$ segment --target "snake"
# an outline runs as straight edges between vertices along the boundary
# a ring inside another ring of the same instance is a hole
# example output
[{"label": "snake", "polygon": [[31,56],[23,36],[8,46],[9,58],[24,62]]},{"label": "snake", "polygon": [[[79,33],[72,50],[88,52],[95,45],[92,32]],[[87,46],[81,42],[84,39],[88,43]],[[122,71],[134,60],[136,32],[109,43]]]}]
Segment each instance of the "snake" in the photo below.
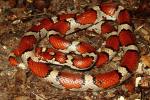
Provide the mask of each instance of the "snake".
[{"label": "snake", "polygon": [[[35,75],[51,83],[51,85],[62,89],[66,89],[74,91],[88,91],[86,90],[98,91],[114,87],[122,83],[128,79],[136,70],[139,58],[139,51],[136,45],[136,38],[134,34],[134,29],[132,21],[132,17],[128,10],[122,6],[116,3],[101,3],[101,4],[86,9],[80,13],[64,13],[57,16],[54,16],[50,18],[44,18],[40,20],[38,24],[32,26],[24,35],[21,39],[19,43],[17,48],[11,51],[8,59],[11,65],[11,66],[15,66],[24,69],[29,69]],[[82,30],[91,31],[96,33],[97,35],[106,37],[102,47],[96,48],[90,43],[84,41],[74,40],[69,40],[64,37],[71,34],[75,34],[77,32]],[[107,63],[111,61],[119,52],[121,49],[122,51],[121,58],[116,66],[113,70],[107,71],[103,73],[99,72],[95,74],[96,73],[86,73],[85,71],[89,70],[94,67],[99,69]],[[45,38],[48,40],[50,47],[38,47],[39,42]],[[52,67],[53,65],[58,66],[67,66],[74,71],[69,71],[64,69],[60,70]],[[78,74],[76,70],[80,72]]]}]

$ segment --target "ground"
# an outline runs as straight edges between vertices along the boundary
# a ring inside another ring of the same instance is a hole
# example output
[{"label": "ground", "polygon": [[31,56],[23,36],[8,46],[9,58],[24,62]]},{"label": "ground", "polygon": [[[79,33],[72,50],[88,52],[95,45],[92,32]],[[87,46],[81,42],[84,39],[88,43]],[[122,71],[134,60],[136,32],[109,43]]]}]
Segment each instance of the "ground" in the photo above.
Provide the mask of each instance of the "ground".
[{"label": "ground", "polygon": [[[150,4],[149,0],[34,0],[0,0],[0,100],[105,100],[114,99],[124,100],[121,98],[125,98],[128,100],[140,99],[143,100],[150,100],[150,60]],[[58,12],[75,10],[79,12],[83,10],[84,7],[97,5],[102,2],[106,2],[109,1],[116,2],[121,5],[122,5],[126,8],[132,13],[133,17],[133,22],[135,29],[134,33],[135,33],[137,40],[137,45],[140,51],[140,58],[138,70],[134,74],[135,80],[141,79],[136,87],[134,92],[125,92],[120,90],[116,91],[115,89],[105,91],[91,92],[93,91],[79,92],[74,92],[66,90],[61,90],[51,86],[50,83],[46,82],[39,78],[35,76],[28,70],[23,70],[16,68],[11,67],[8,61],[8,56],[13,49],[17,46],[21,37],[33,24],[37,23],[39,19],[53,16],[58,14]]]}]

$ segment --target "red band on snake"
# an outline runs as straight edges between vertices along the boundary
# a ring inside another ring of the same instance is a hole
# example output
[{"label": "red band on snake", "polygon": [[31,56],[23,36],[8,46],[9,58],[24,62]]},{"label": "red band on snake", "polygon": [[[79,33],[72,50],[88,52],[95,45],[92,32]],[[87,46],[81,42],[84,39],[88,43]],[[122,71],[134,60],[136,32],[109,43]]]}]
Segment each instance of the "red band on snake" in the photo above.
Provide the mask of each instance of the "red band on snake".
[{"label": "red band on snake", "polygon": [[[89,89],[95,91],[105,89],[116,86],[116,85],[120,84],[130,77],[130,76],[136,69],[138,62],[139,57],[138,50],[135,44],[135,37],[133,33],[131,17],[129,13],[125,8],[114,3],[103,3],[98,6],[95,6],[81,13],[77,14],[62,14],[57,17],[53,17],[50,19],[46,18],[40,21],[38,25],[34,25],[22,38],[18,47],[14,50],[12,52],[9,57],[9,61],[13,66],[17,66],[21,68],[28,68],[36,75],[50,82],[54,86],[59,88],[72,90],[77,91],[84,91]],[[60,66],[67,66],[74,69],[79,70],[86,70],[91,69],[94,65],[98,68],[110,61],[120,51],[118,50],[123,50],[124,53],[120,62],[113,70],[104,73],[92,74],[83,73],[81,72],[79,73],[62,70],[62,71],[57,70],[51,67],[49,64],[52,64]],[[103,46],[97,49],[89,43],[82,41],[76,40],[70,41],[63,37],[67,35],[75,33],[77,31],[83,30],[84,29],[95,32],[99,35],[103,35],[106,39]],[[51,48],[37,47],[38,43],[44,38],[48,38]],[[18,58],[21,58],[21,62],[19,62]],[[112,21],[116,25],[112,24]]]}]

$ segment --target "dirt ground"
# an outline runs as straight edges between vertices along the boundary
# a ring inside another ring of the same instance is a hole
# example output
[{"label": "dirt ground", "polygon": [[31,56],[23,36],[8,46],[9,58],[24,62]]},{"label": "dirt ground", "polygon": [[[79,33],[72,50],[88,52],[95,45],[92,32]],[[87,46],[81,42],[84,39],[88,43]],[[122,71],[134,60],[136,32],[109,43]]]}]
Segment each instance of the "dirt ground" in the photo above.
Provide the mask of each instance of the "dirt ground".
[{"label": "dirt ground", "polygon": [[[0,100],[111,100],[150,100],[150,1],[148,0],[0,0]],[[120,89],[116,88],[111,89],[106,91],[100,91],[94,92],[90,91],[82,92],[74,92],[66,90],[61,90],[56,88],[52,86],[47,82],[35,76],[28,70],[22,70],[18,68],[14,68],[10,66],[8,61],[8,57],[11,51],[18,46],[19,41],[23,35],[32,25],[37,23],[39,19],[56,15],[63,11],[67,12],[73,10],[80,12],[87,6],[92,6],[97,5],[102,2],[106,2],[108,1],[115,2],[122,5],[132,13],[133,17],[133,22],[135,29],[134,33],[135,33],[137,40],[137,45],[140,51],[140,58],[139,65],[137,70],[133,76],[135,78],[137,86],[135,86],[135,90],[132,92],[124,91]]]}]

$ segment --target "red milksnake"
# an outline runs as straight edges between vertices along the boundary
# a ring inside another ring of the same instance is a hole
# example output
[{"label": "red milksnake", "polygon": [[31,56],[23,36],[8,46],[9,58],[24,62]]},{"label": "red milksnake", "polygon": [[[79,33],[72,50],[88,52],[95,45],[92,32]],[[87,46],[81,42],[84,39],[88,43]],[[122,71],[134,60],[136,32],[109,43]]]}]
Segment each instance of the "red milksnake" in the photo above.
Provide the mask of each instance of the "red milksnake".
[{"label": "red milksnake", "polygon": [[[90,89],[94,91],[100,90],[112,87],[125,81],[136,69],[138,62],[139,57],[138,50],[136,46],[135,37],[133,33],[131,16],[127,10],[123,7],[118,5],[114,3],[103,3],[98,6],[93,7],[79,14],[62,14],[57,17],[53,17],[50,19],[46,18],[40,21],[40,24],[33,26],[22,38],[19,45],[16,49],[12,51],[9,57],[9,61],[11,65],[20,67],[22,64],[29,68],[34,74],[45,79],[45,80],[50,81],[52,85],[61,88],[77,91],[84,91]],[[67,66],[74,69],[79,70],[85,70],[89,69],[94,66],[98,68],[104,64],[109,61],[116,55],[122,45],[123,51],[124,49],[124,54],[117,68],[111,71],[103,73],[93,74],[77,73],[73,73],[68,71],[59,71],[52,68],[47,63],[58,65]],[[82,29],[87,29],[85,30],[93,31],[106,37],[106,40],[102,48],[97,49],[90,44],[85,42],[77,41],[79,40],[70,41],[62,37],[62,36],[70,34]],[[47,48],[37,47],[39,41],[40,41],[47,36],[52,48]],[[113,22],[117,23],[117,28],[113,26],[110,22]],[[22,61],[21,63],[16,59],[20,57]]]}]

